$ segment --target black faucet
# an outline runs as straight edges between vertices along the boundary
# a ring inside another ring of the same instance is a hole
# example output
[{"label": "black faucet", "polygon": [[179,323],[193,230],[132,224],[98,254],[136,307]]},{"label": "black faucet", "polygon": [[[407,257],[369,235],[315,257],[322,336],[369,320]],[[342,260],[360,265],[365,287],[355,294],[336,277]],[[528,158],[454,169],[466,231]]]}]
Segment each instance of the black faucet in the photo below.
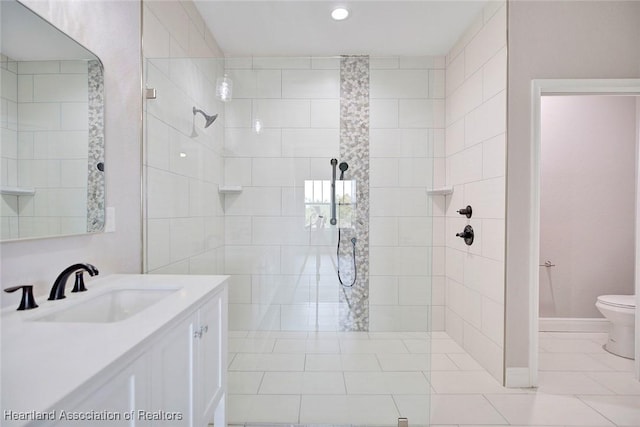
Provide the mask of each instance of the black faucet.
[{"label": "black faucet", "polygon": [[48,300],[56,300],[65,298],[65,285],[70,275],[75,272],[76,274],[76,282],[72,292],[81,292],[86,290],[82,276],[82,270],[87,271],[92,276],[100,274],[95,266],[87,263],[80,263],[69,266],[61,272],[54,282]]}]

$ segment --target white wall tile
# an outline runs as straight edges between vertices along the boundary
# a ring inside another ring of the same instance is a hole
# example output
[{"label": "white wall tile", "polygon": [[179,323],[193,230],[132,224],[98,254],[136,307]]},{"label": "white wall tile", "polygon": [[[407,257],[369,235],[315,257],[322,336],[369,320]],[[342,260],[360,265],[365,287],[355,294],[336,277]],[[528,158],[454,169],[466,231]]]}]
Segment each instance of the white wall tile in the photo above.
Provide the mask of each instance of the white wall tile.
[{"label": "white wall tile", "polygon": [[427,216],[427,207],[425,190],[418,188],[371,188],[370,193],[370,212],[371,216]]},{"label": "white wall tile", "polygon": [[398,244],[398,218],[394,217],[378,217],[372,216],[369,223],[370,239],[370,246],[394,246]]},{"label": "white wall tile", "polygon": [[283,187],[281,192],[282,204],[282,215],[291,216],[301,216],[305,214],[304,193],[304,187],[300,186],[296,187]]},{"label": "white wall tile", "polygon": [[376,276],[372,275],[369,279],[369,302],[373,305],[394,305],[398,304],[398,278],[394,276]]},{"label": "white wall tile", "polygon": [[89,126],[88,121],[88,111],[86,103],[78,103],[75,102],[71,103],[60,103],[60,129],[65,130],[87,130]]},{"label": "white wall tile", "polygon": [[224,184],[231,185],[237,185],[250,186],[252,182],[252,159],[250,158],[226,157],[224,163]]},{"label": "white wall tile", "polygon": [[399,126],[402,128],[426,128],[435,127],[437,122],[435,115],[434,101],[419,99],[421,100],[403,99],[399,99]]},{"label": "white wall tile", "polygon": [[446,69],[445,90],[447,96],[451,95],[451,94],[463,84],[464,80],[464,55],[460,55],[450,62]]},{"label": "white wall tile", "polygon": [[430,274],[430,266],[428,261],[431,256],[429,248],[421,247],[389,247],[375,246],[370,248],[370,275],[377,275],[417,276],[426,276]]},{"label": "white wall tile", "polygon": [[254,186],[267,187],[298,186],[304,186],[304,180],[309,178],[309,165],[308,161],[292,158],[254,158],[252,162],[252,178]]},{"label": "white wall tile", "polygon": [[505,218],[505,182],[504,178],[494,178],[491,179],[465,184],[465,196],[467,203],[473,206],[474,210],[474,217],[479,218]]},{"label": "white wall tile", "polygon": [[18,75],[18,102],[33,102],[33,75]]},{"label": "white wall tile", "polygon": [[503,346],[504,336],[504,305],[483,297],[482,304],[482,325],[481,329],[484,334],[501,347]]},{"label": "white wall tile", "polygon": [[447,168],[448,178],[447,182],[451,185],[455,185],[482,180],[482,159],[483,153],[481,144],[478,145],[457,153],[451,156],[447,160]]},{"label": "white wall tile", "polygon": [[285,157],[325,157],[327,158],[338,157],[339,149],[339,139],[340,137],[338,129],[282,129],[282,155]]},{"label": "white wall tile", "polygon": [[261,70],[239,69],[227,69],[228,76],[233,82],[233,95],[234,99],[269,98],[280,98],[282,94],[281,85],[281,70]]},{"label": "white wall tile", "polygon": [[21,118],[19,125],[19,131],[37,131],[45,129],[56,130],[61,128],[60,120],[61,116],[60,104],[52,103],[22,103],[18,105],[17,115]]},{"label": "white wall tile", "polygon": [[417,158],[411,159],[401,158],[403,159],[398,159],[398,180],[399,186],[413,187],[428,186],[432,182],[433,174],[433,160]]},{"label": "white wall tile", "polygon": [[340,75],[339,70],[282,70],[282,98],[313,98],[318,99],[331,98],[338,99],[340,96]]},{"label": "white wall tile", "polygon": [[428,72],[421,70],[380,70],[372,69],[370,72],[370,99],[393,98],[427,98],[429,85]]},{"label": "white wall tile", "polygon": [[86,106],[88,95],[88,84],[86,72],[84,75],[68,74],[60,74],[38,75],[33,75],[33,102],[83,102]]},{"label": "white wall tile", "polygon": [[427,306],[431,304],[431,299],[430,278],[423,276],[419,276],[415,277],[399,277],[399,305],[423,305]]},{"label": "white wall tile", "polygon": [[504,281],[503,263],[480,256],[474,255],[464,255],[463,262],[464,281],[465,285],[474,290],[485,297],[489,298],[498,303],[503,303],[504,295],[503,281]]},{"label": "white wall tile", "polygon": [[429,70],[429,98],[434,99],[434,98],[441,99],[445,97],[445,70]]},{"label": "white wall tile", "polygon": [[225,245],[248,245],[252,243],[252,216],[224,216],[225,226]]},{"label": "white wall tile", "polygon": [[449,125],[446,129],[446,157],[450,156],[464,149],[465,145],[465,138],[464,134],[465,130],[465,122],[463,118]]},{"label": "white wall tile", "polygon": [[482,323],[482,298],[480,294],[465,287],[465,286],[454,281],[449,281],[447,288],[447,305],[451,310],[455,312],[467,322],[475,327],[480,328]]},{"label": "white wall tile", "polygon": [[5,69],[0,69],[1,93],[3,98],[16,102],[18,101],[18,77],[16,74]]},{"label": "white wall tile", "polygon": [[279,272],[280,260],[280,250],[278,246],[225,246],[225,272],[228,274],[275,274]]},{"label": "white wall tile", "polygon": [[311,99],[310,115],[311,114],[310,124],[312,128],[328,128],[337,129],[340,125],[340,104],[339,100],[325,99]]},{"label": "white wall tile", "polygon": [[399,57],[370,57],[370,70],[383,69],[395,69],[399,68]]},{"label": "white wall tile", "polygon": [[371,157],[427,157],[429,153],[430,133],[427,129],[372,129],[370,132],[370,153]]},{"label": "white wall tile", "polygon": [[370,129],[387,128],[397,128],[399,124],[399,109],[398,100],[392,99],[370,99]]},{"label": "white wall tile", "polygon": [[485,101],[506,88],[507,74],[507,48],[505,46],[496,53],[483,67],[483,98]]},{"label": "white wall tile", "polygon": [[252,243],[255,245],[271,245],[275,244],[282,245],[304,245],[309,243],[309,232],[305,225],[305,218],[301,216],[299,217],[253,217],[252,224]]},{"label": "white wall tile", "polygon": [[171,261],[171,252],[170,219],[149,219],[147,222],[147,246],[147,270],[154,270],[170,263]]},{"label": "white wall tile", "polygon": [[441,68],[439,65],[441,61],[442,57],[436,56],[400,56],[399,59],[399,67],[402,69],[426,69]]},{"label": "white wall tile", "polygon": [[505,45],[506,35],[506,4],[496,13],[484,27],[465,48],[465,76],[469,76],[477,71],[498,51]]},{"label": "white wall tile", "polygon": [[431,244],[432,226],[431,219],[427,217],[398,217],[398,244],[405,246],[428,246]]},{"label": "white wall tile", "polygon": [[331,69],[340,70],[340,58],[334,57],[320,58],[322,57],[312,57],[311,59],[312,69]]},{"label": "white wall tile", "polygon": [[484,237],[482,241],[482,256],[500,261],[504,261],[505,243],[505,223],[503,219],[482,219],[482,225]]},{"label": "white wall tile", "polygon": [[501,134],[482,143],[483,149],[483,158],[482,162],[483,166],[483,178],[485,179],[503,176],[506,174],[506,147],[505,134]]},{"label": "white wall tile", "polygon": [[225,128],[243,127],[247,128],[252,127],[252,101],[249,99],[235,99],[231,102],[224,103],[224,124]]},{"label": "white wall tile", "polygon": [[399,159],[389,158],[382,158],[374,157],[370,159],[370,170],[369,185],[372,187],[396,187],[399,183]]},{"label": "white wall tile", "polygon": [[258,99],[253,101],[253,120],[261,119],[265,128],[302,128],[310,126],[310,100],[278,99]]},{"label": "white wall tile", "polygon": [[253,65],[255,69],[309,69],[311,66],[311,57],[253,57]]},{"label": "white wall tile", "polygon": [[225,213],[228,215],[281,215],[281,190],[277,187],[246,187],[241,194],[229,194],[225,196]]},{"label": "white wall tile", "polygon": [[257,134],[251,129],[225,129],[225,153],[227,156],[246,157],[279,157],[281,154],[281,129],[263,129],[261,133]]},{"label": "white wall tile", "polygon": [[471,145],[498,135],[504,133],[506,124],[506,99],[505,90],[486,102],[467,116],[465,120],[465,141],[467,146]]}]

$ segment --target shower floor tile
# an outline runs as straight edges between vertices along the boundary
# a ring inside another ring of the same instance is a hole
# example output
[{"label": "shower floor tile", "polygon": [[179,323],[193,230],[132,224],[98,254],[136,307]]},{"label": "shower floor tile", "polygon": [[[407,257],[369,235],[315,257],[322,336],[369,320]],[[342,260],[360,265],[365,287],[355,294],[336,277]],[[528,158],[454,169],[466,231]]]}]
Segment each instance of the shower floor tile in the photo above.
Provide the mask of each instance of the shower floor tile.
[{"label": "shower floor tile", "polygon": [[634,362],[611,355],[600,347],[607,334],[575,333],[541,333],[539,389],[508,389],[503,387],[454,341],[445,332],[435,332],[430,341],[426,333],[306,332],[234,332],[229,361],[228,425],[299,425],[370,426],[395,425],[397,417],[408,417],[410,427],[423,426],[472,427],[609,426],[640,427],[640,383],[633,378]]}]

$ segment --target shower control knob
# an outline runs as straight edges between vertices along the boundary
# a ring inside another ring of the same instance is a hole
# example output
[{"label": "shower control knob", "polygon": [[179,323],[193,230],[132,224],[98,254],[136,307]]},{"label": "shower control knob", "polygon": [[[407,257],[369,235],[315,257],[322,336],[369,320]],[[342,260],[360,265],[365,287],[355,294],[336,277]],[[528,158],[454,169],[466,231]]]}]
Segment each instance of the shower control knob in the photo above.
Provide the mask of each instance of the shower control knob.
[{"label": "shower control knob", "polygon": [[464,215],[468,218],[471,218],[472,216],[472,207],[469,205],[465,206],[467,207],[461,209],[456,212],[460,214],[460,215]]},{"label": "shower control knob", "polygon": [[474,240],[474,231],[471,225],[466,225],[462,233],[457,233],[456,236],[464,239],[466,245],[472,245],[472,244]]}]

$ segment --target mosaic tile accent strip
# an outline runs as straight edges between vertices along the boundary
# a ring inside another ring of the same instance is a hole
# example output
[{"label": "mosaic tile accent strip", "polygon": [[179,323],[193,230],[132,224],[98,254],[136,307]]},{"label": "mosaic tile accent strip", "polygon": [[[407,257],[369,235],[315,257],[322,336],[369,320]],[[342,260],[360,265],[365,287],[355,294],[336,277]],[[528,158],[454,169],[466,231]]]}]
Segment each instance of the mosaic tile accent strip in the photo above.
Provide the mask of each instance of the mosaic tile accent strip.
[{"label": "mosaic tile accent strip", "polygon": [[98,164],[102,164],[104,169],[104,83],[103,68],[100,62],[92,59],[88,64],[88,117],[89,121],[88,132],[88,169],[87,202],[87,232],[97,232],[103,230],[105,221],[105,181],[104,172],[98,169]]},{"label": "mosaic tile accent strip", "polygon": [[357,184],[356,201],[356,213],[353,227],[342,229],[340,247],[341,266],[345,266],[343,282],[350,284],[353,279],[352,263],[352,238],[356,238],[356,255],[357,279],[353,287],[343,287],[344,292],[340,292],[340,330],[345,331],[368,331],[369,323],[369,150],[369,56],[342,56],[340,65],[340,161],[346,161],[350,167],[345,174],[345,179],[355,180]]}]

